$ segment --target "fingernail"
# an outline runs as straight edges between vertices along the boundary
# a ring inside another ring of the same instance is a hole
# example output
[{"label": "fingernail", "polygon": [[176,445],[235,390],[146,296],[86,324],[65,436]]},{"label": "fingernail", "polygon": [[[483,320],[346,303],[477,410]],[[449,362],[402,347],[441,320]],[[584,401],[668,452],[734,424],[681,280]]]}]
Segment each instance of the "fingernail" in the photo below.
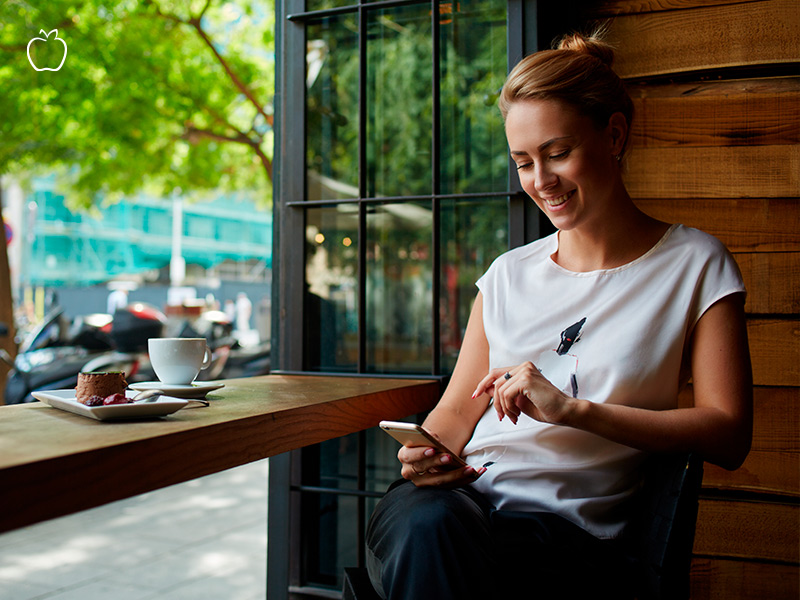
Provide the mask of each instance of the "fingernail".
[{"label": "fingernail", "polygon": [[447,464],[451,462],[451,457],[448,455],[446,454],[442,456],[440,460],[442,464]]},{"label": "fingernail", "polygon": [[429,448],[425,450],[424,454],[426,457],[430,457],[434,455],[435,454],[435,450],[433,448]]}]

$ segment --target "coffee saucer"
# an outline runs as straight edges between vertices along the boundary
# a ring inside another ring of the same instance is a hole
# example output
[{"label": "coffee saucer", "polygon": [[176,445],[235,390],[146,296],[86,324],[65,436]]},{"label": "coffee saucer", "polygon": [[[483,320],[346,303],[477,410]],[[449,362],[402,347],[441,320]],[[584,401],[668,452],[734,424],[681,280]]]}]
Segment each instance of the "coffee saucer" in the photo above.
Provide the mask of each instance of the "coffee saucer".
[{"label": "coffee saucer", "polygon": [[203,398],[210,392],[224,387],[223,383],[212,381],[206,381],[196,382],[186,385],[167,384],[157,381],[151,382],[141,382],[129,384],[129,388],[136,391],[145,391],[155,389],[164,391],[166,395],[177,398],[192,399]]}]

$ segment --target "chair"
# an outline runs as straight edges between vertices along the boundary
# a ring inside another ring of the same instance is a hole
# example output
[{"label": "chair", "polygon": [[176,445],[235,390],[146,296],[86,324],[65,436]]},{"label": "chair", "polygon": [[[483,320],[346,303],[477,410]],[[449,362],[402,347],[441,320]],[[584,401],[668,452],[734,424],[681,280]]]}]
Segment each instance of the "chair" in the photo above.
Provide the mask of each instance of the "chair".
[{"label": "chair", "polygon": [[638,509],[626,532],[626,537],[634,556],[640,558],[641,572],[638,600],[685,600],[689,598],[690,586],[690,570],[698,508],[698,501],[703,475],[703,460],[694,454],[656,455],[650,459]]},{"label": "chair", "polygon": [[[647,464],[646,474],[637,510],[623,537],[634,555],[639,558],[641,578],[638,584],[637,600],[688,600],[690,590],[690,570],[698,507],[698,500],[703,474],[703,460],[692,454],[654,455]],[[381,600],[370,583],[366,568],[344,568],[343,600]]]},{"label": "chair", "polygon": [[344,579],[342,600],[381,600],[379,595],[375,591],[370,581],[368,573],[366,568],[344,568]]}]

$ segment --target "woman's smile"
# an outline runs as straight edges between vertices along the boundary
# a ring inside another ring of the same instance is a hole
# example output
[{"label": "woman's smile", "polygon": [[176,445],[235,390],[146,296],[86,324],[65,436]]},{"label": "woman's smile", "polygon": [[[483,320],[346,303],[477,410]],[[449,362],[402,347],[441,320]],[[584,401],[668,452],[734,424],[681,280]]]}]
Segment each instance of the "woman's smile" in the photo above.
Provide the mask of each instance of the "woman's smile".
[{"label": "woman's smile", "polygon": [[557,209],[566,203],[574,194],[576,190],[572,190],[559,196],[549,198],[540,196],[540,199],[551,209]]}]

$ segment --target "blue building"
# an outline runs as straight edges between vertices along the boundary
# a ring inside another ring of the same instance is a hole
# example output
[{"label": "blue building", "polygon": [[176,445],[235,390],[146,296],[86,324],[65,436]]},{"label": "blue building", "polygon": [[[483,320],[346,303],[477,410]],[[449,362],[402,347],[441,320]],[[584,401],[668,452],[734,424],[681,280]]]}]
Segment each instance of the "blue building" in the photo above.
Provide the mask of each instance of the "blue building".
[{"label": "blue building", "polygon": [[[37,180],[25,203],[26,218],[22,238],[21,285],[37,287],[87,286],[105,282],[121,275],[130,276],[168,267],[173,253],[173,205],[171,201],[141,195],[112,204],[99,203],[91,213],[71,210],[65,202],[65,197],[56,191],[51,180]],[[208,269],[227,261],[238,263],[253,262],[265,269],[271,268],[272,214],[268,207],[258,206],[250,196],[229,194],[201,203],[182,202],[180,252],[186,264]]]}]

